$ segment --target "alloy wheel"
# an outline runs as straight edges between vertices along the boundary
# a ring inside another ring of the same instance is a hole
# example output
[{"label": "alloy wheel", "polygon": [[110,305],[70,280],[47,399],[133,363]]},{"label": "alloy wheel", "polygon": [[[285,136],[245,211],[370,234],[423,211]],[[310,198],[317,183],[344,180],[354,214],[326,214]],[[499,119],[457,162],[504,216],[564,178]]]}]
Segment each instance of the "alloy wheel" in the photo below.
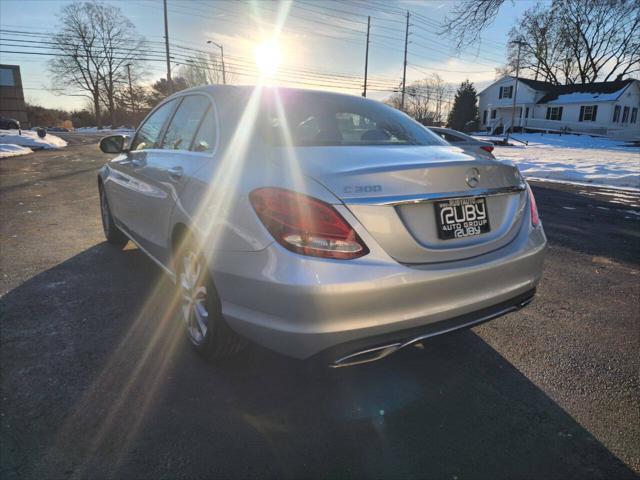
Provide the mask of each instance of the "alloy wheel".
[{"label": "alloy wheel", "polygon": [[204,342],[208,328],[208,321],[209,313],[207,307],[207,296],[206,275],[204,275],[204,268],[200,259],[194,252],[189,251],[182,258],[182,268],[180,273],[179,284],[181,295],[181,314],[186,326],[189,337],[194,344],[199,346]]},{"label": "alloy wheel", "polygon": [[104,190],[101,189],[100,192],[101,212],[101,216],[103,228],[104,233],[106,237],[109,237],[109,233],[110,218],[109,209],[106,197]]}]

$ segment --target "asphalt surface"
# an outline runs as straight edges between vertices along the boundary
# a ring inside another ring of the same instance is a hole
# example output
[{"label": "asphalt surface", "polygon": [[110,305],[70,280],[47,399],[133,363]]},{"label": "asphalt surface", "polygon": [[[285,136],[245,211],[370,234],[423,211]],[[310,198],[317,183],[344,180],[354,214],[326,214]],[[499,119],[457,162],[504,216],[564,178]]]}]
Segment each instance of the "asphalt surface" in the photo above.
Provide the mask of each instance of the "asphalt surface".
[{"label": "asphalt surface", "polygon": [[111,134],[108,131],[106,132],[96,133],[90,132],[53,132],[53,134],[65,140],[68,144],[73,146],[78,145],[84,145],[95,144],[99,143],[100,139]]},{"label": "asphalt surface", "polygon": [[597,189],[549,184],[533,185],[550,244],[544,276],[536,301],[525,309],[467,331],[436,338],[377,363],[335,371],[292,359],[252,346],[238,359],[212,366],[190,351],[177,323],[165,315],[168,281],[155,265],[133,246],[120,251],[104,243],[100,225],[95,171],[108,159],[93,145],[79,143],[63,149],[0,160],[1,275],[0,282],[0,371],[1,375],[0,478],[223,478],[227,477],[316,478],[368,477],[373,478],[635,479],[640,471],[640,212],[640,198]]}]

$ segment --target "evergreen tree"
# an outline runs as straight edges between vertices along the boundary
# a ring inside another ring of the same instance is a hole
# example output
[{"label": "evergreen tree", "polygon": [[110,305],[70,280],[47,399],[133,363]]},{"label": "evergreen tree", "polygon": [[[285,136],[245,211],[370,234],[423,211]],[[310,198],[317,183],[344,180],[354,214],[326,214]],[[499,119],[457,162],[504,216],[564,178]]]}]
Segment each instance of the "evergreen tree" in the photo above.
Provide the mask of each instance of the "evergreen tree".
[{"label": "evergreen tree", "polygon": [[457,130],[465,130],[468,122],[478,122],[477,92],[471,81],[465,80],[460,86],[457,91],[454,99],[454,103],[447,120],[448,127]]}]

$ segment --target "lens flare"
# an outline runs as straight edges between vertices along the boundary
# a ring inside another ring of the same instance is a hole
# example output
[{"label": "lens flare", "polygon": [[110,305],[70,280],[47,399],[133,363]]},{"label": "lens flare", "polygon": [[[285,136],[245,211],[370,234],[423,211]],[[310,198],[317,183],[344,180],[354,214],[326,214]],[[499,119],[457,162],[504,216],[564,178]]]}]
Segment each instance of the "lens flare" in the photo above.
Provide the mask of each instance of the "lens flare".
[{"label": "lens flare", "polygon": [[273,41],[266,41],[256,46],[255,51],[255,59],[258,69],[263,77],[271,77],[275,75],[279,66],[282,61],[282,53],[281,49],[277,43]]}]

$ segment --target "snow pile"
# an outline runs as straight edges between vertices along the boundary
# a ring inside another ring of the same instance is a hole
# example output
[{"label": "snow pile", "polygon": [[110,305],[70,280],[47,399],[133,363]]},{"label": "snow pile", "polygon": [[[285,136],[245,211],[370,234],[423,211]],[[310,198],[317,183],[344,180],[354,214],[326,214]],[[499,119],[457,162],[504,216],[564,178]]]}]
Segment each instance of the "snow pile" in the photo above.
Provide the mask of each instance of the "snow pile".
[{"label": "snow pile", "polygon": [[31,149],[19,145],[11,144],[0,144],[0,158],[4,158],[32,153]]},{"label": "snow pile", "polygon": [[[640,189],[640,148],[625,146],[622,142],[606,138],[577,135],[553,135],[537,133],[523,133],[513,135],[517,140],[528,141],[528,146],[513,141],[514,146],[496,146],[493,152],[499,160],[511,160],[517,165],[524,176],[534,179],[607,186],[611,187]],[[487,137],[477,137],[482,140]]]},{"label": "snow pile", "polygon": [[22,130],[22,135],[18,135],[17,130],[0,130],[0,144],[8,144],[17,145],[25,147],[45,149],[55,149],[67,146],[67,142],[56,136],[48,133],[44,138],[39,138],[36,131]]}]

